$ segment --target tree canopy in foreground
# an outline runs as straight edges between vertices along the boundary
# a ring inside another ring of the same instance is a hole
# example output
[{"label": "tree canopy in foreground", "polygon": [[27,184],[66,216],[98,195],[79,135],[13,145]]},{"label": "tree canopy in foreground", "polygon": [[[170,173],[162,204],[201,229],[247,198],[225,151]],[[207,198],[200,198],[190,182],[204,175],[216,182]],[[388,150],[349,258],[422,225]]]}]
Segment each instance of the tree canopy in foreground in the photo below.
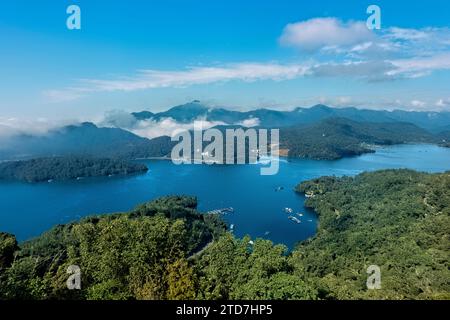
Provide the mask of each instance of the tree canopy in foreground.
[{"label": "tree canopy in foreground", "polygon": [[[450,299],[449,243],[450,225],[450,173],[428,174],[405,170],[387,170],[371,173],[365,173],[355,177],[324,177],[299,184],[296,191],[308,193],[307,205],[315,209],[319,216],[319,227],[316,236],[300,244],[290,253],[284,245],[276,245],[265,239],[236,238],[225,230],[225,224],[218,216],[202,214],[196,210],[196,199],[188,197],[165,197],[140,206],[131,212],[85,218],[79,222],[57,226],[38,238],[18,245],[13,235],[0,233],[0,299]],[[367,268],[371,265],[378,265],[381,270],[381,290],[367,290]],[[66,284],[68,276],[67,267],[75,264],[81,268],[81,290],[68,290]]]}]

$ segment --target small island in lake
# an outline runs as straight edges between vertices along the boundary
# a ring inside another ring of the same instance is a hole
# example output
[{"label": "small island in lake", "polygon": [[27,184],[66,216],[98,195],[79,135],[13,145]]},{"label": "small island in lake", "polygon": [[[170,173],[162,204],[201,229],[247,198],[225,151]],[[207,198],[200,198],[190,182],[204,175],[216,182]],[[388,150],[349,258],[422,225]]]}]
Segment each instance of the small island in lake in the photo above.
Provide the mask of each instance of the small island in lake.
[{"label": "small island in lake", "polygon": [[102,158],[80,157],[66,156],[68,157],[54,157],[40,158],[23,161],[12,161],[0,163],[0,180],[16,180],[28,182],[40,182],[56,180],[66,180],[97,177],[134,174],[146,172],[148,169],[145,164],[113,159]]}]

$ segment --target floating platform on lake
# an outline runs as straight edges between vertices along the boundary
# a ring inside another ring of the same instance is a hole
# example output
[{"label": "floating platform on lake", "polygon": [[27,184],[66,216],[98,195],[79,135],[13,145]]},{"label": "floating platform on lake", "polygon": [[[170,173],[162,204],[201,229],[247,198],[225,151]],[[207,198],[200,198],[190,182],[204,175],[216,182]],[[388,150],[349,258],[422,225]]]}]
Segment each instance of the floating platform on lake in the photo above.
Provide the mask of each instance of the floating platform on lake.
[{"label": "floating platform on lake", "polygon": [[206,214],[216,214],[225,215],[230,214],[234,212],[234,208],[230,207],[228,208],[218,209],[206,212],[208,213]]}]

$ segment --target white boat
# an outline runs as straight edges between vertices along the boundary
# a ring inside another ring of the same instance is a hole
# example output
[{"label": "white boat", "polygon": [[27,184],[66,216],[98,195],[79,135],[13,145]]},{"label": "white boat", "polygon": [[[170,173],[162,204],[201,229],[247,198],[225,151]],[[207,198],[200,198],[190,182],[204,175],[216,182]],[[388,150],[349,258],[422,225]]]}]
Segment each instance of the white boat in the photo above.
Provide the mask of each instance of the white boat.
[{"label": "white boat", "polygon": [[298,224],[302,223],[300,222],[302,221],[297,218],[293,216],[289,216],[288,218]]}]

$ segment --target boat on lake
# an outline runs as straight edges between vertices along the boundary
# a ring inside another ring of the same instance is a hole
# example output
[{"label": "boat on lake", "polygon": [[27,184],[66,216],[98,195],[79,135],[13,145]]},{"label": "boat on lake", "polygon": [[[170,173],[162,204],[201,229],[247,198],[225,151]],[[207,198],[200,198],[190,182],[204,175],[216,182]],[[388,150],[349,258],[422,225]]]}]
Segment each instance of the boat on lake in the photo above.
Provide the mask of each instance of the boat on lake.
[{"label": "boat on lake", "polygon": [[289,219],[294,222],[298,224],[302,223],[300,222],[302,221],[297,218],[298,217],[293,216],[288,216],[288,220]]}]

